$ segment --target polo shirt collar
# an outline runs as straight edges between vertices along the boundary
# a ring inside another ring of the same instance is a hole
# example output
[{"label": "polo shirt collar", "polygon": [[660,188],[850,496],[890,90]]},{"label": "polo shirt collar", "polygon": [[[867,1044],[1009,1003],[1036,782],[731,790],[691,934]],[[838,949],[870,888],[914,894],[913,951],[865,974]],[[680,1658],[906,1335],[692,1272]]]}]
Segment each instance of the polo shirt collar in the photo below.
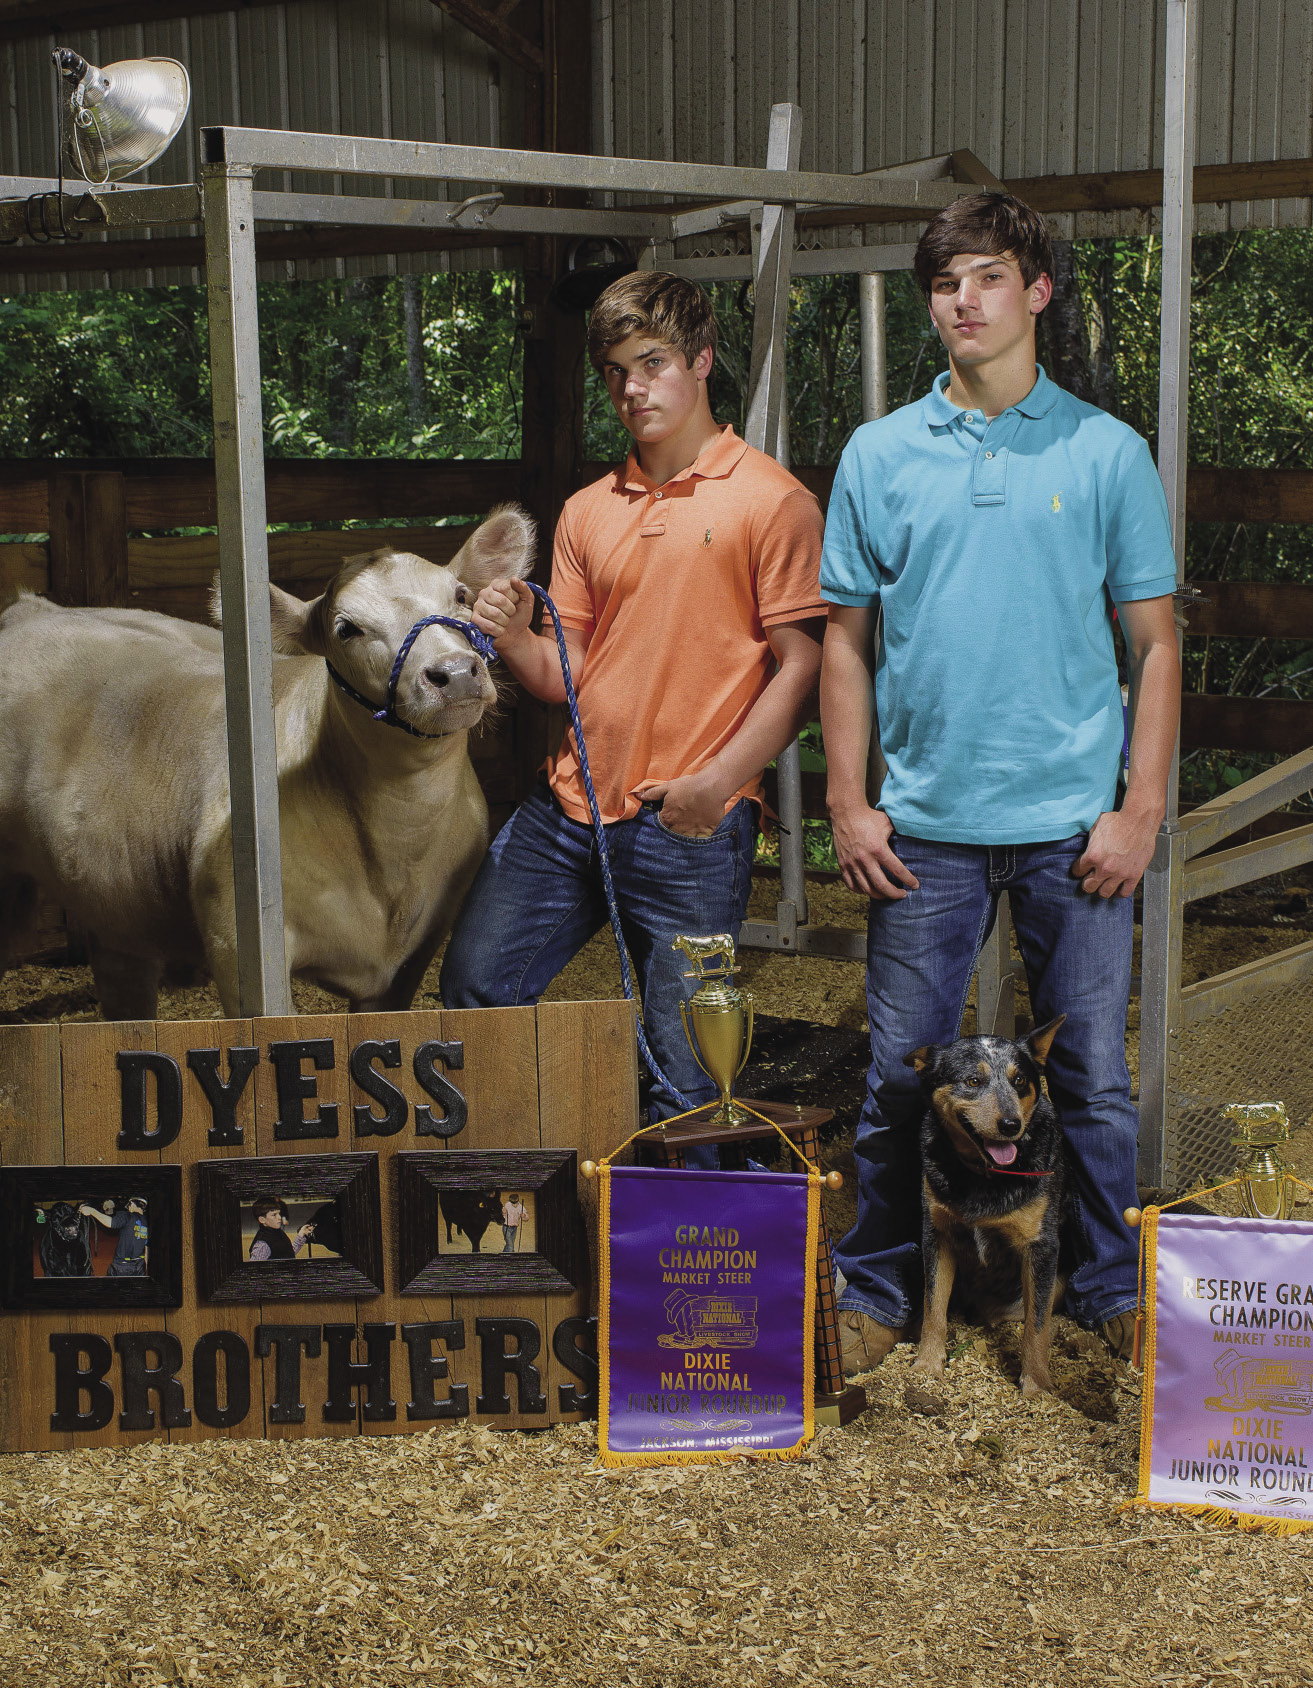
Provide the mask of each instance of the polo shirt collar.
[{"label": "polo shirt collar", "polygon": [[[1035,384],[1027,395],[1010,408],[1031,419],[1043,418],[1052,410],[1057,401],[1059,390],[1037,364]],[[952,423],[963,415],[963,410],[948,399],[947,394],[950,372],[944,371],[937,376],[924,402],[927,423],[931,426],[944,426]]]},{"label": "polo shirt collar", "polygon": [[[747,450],[746,442],[737,435],[730,424],[721,425],[718,436],[691,464],[664,484],[674,484],[689,478],[724,478],[729,474]],[[624,467],[622,483],[626,491],[649,492],[657,485],[642,470],[635,453],[632,449]]]}]

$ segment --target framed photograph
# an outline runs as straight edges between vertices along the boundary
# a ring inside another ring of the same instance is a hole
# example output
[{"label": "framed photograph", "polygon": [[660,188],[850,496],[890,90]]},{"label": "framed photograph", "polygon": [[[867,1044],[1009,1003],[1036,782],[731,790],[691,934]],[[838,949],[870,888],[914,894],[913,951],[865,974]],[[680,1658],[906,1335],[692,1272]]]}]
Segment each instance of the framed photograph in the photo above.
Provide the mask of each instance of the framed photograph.
[{"label": "framed photograph", "polygon": [[576,1153],[572,1150],[511,1150],[476,1152],[440,1150],[397,1153],[400,1293],[404,1295],[563,1293],[577,1287],[586,1251],[577,1196]]},{"label": "framed photograph", "polygon": [[211,1301],[224,1302],[372,1297],[384,1291],[378,1157],[374,1152],[236,1159],[200,1163],[198,1173],[196,1244],[202,1296]]},{"label": "framed photograph", "polygon": [[176,1307],[182,1302],[181,1239],[182,1191],[180,1167],[165,1165],[100,1165],[92,1166],[17,1166],[0,1169],[0,1212],[5,1242],[0,1298],[6,1308],[17,1310],[99,1310]]}]

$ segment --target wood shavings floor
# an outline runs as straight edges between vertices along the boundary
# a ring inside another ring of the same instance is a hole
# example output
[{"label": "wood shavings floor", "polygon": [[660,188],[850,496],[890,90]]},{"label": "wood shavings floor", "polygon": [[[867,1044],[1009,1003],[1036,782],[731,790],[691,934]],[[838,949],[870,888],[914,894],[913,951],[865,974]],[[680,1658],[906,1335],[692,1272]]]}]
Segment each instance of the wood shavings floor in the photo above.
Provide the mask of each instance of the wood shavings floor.
[{"label": "wood shavings floor", "polygon": [[[517,1434],[458,1427],[410,1437],[160,1446],[0,1457],[0,1687],[151,1688],[190,1683],[248,1688],[391,1688],[395,1685],[696,1688],[725,1677],[739,1687],[1103,1688],[1106,1684],[1172,1688],[1289,1688],[1313,1683],[1313,1535],[1279,1540],[1212,1529],[1177,1515],[1120,1510],[1136,1483],[1139,1377],[1106,1356],[1095,1339],[1059,1319],[1053,1363],[1057,1395],[1026,1404],[1016,1393],[1016,1333],[953,1328],[945,1378],[907,1398],[912,1348],[900,1347],[868,1381],[871,1409],[844,1431],[824,1431],[802,1461],[603,1474],[591,1425]],[[863,1024],[859,965],[750,954],[744,976],[764,1014],[856,1029]],[[19,968],[2,982],[4,1019],[95,1017],[86,968]],[[1187,926],[1186,979],[1205,975],[1306,936],[1265,926]],[[552,988],[555,999],[618,995],[615,958],[603,933]],[[160,1017],[209,1017],[219,1005],[204,985],[167,991]],[[862,905],[832,884],[814,895],[827,921],[860,926]],[[1313,1133],[1291,1144],[1297,1171],[1313,1178]],[[297,988],[303,1012],[337,1007],[324,993]],[[769,879],[753,888],[762,913],[777,895]],[[426,978],[422,1006],[435,999],[436,970]]]},{"label": "wood shavings floor", "polygon": [[605,1474],[596,1467],[593,1428],[579,1425],[531,1434],[452,1428],[412,1437],[282,1443],[237,1442],[11,1457],[0,1462],[0,1682],[119,1688],[195,1683],[251,1688],[392,1688],[403,1683],[693,1688],[724,1678],[747,1688],[908,1684],[1052,1688],[1239,1683],[1264,1688],[1308,1683],[1313,1540],[1258,1538],[1208,1529],[1175,1515],[1118,1510],[1134,1484],[1138,1379],[1061,1321],[1053,1366],[1058,1396],[1024,1404],[1015,1393],[1016,1338],[954,1329],[952,1362],[927,1403],[938,1416],[909,1412],[904,1396],[913,1351],[902,1346],[870,1380],[871,1410],[847,1429],[824,1431],[802,1461]]}]

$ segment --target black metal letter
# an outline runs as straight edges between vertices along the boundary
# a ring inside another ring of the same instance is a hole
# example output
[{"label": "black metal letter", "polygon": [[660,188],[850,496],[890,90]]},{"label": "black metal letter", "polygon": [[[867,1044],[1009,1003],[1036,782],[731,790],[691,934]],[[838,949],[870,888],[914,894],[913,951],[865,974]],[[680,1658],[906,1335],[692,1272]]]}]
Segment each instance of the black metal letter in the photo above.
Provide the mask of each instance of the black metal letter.
[{"label": "black metal letter", "polygon": [[468,1119],[468,1109],[465,1097],[447,1078],[436,1070],[437,1061],[454,1070],[463,1069],[463,1041],[435,1041],[418,1046],[414,1056],[413,1067],[416,1080],[428,1095],[442,1106],[443,1116],[438,1118],[425,1103],[415,1108],[415,1134],[451,1138],[464,1129]]},{"label": "black metal letter", "polygon": [[[112,1387],[104,1381],[112,1362],[112,1350],[108,1341],[99,1335],[54,1333],[49,1336],[49,1347],[55,1358],[55,1409],[50,1418],[51,1431],[84,1433],[103,1429],[113,1417],[114,1397]],[[81,1412],[81,1396],[84,1391],[89,1397],[89,1407],[86,1413]],[[79,1363],[84,1355],[88,1363],[84,1370]]]},{"label": "black metal letter", "polygon": [[269,1421],[275,1423],[305,1423],[306,1406],[300,1401],[301,1383],[301,1349],[310,1358],[318,1357],[321,1350],[319,1326],[315,1325],[260,1325],[255,1330],[255,1352],[258,1357],[267,1357],[272,1351],[275,1355],[275,1394],[269,1408]]},{"label": "black metal letter", "polygon": [[[242,1422],[248,1414],[251,1400],[249,1350],[241,1336],[232,1331],[216,1330],[204,1334],[194,1345],[192,1360],[193,1397],[196,1416],[202,1424],[215,1428],[226,1428]],[[224,1358],[226,1404],[221,1408],[218,1404],[218,1356],[221,1352]]]},{"label": "black metal letter", "polygon": [[[121,1076],[121,1128],[116,1142],[119,1149],[140,1150],[158,1150],[172,1143],[178,1137],[182,1121],[182,1090],[181,1071],[174,1057],[152,1051],[120,1051],[115,1056]],[[146,1076],[154,1072],[157,1082],[157,1130],[146,1130],[147,1089]]]},{"label": "black metal letter", "polygon": [[376,1115],[367,1104],[356,1104],[353,1109],[354,1130],[357,1136],[395,1134],[405,1126],[409,1110],[405,1095],[374,1069],[371,1063],[377,1060],[386,1068],[395,1069],[401,1066],[400,1040],[393,1039],[386,1041],[363,1041],[350,1052],[349,1067],[351,1077],[358,1087],[384,1106],[382,1116]]},{"label": "black metal letter", "polygon": [[469,1417],[468,1384],[452,1382],[447,1396],[440,1400],[435,1397],[434,1380],[445,1380],[450,1374],[445,1354],[433,1352],[434,1343],[443,1343],[451,1352],[465,1348],[464,1320],[402,1324],[401,1335],[408,1348],[409,1356],[411,1399],[407,1405],[407,1420],[428,1419],[460,1419]]},{"label": "black metal letter", "polygon": [[208,1133],[208,1143],[212,1146],[237,1145],[244,1141],[243,1129],[237,1124],[236,1109],[249,1079],[258,1064],[259,1054],[257,1047],[235,1046],[228,1050],[229,1082],[226,1086],[219,1077],[220,1050],[216,1049],[194,1049],[187,1052],[187,1065],[196,1076],[212,1111],[213,1123]]},{"label": "black metal letter", "polygon": [[[532,1363],[541,1349],[541,1335],[537,1324],[531,1319],[520,1317],[501,1318],[476,1318],[476,1333],[481,1345],[481,1389],[475,1405],[479,1413],[492,1415],[509,1414],[512,1408],[505,1384],[506,1373],[514,1373],[517,1383],[518,1410],[525,1414],[546,1414],[548,1401],[542,1391],[539,1371]],[[516,1338],[516,1348],[507,1353],[505,1345],[507,1335]]]},{"label": "black metal letter", "polygon": [[[596,1349],[598,1321],[596,1317],[571,1316],[557,1323],[553,1336],[553,1351],[560,1364],[584,1382],[585,1388],[569,1385],[558,1385],[559,1410],[565,1412],[578,1411],[594,1418],[598,1410],[599,1369]],[[591,1351],[581,1346],[580,1337],[591,1341]]]},{"label": "black metal letter", "polygon": [[338,1105],[331,1103],[321,1103],[318,1114],[308,1120],[304,1116],[303,1101],[316,1096],[316,1079],[301,1072],[302,1063],[309,1059],[317,1070],[332,1070],[335,1064],[332,1039],[310,1039],[269,1043],[269,1058],[275,1067],[278,1114],[273,1130],[274,1139],[298,1139],[334,1137],[338,1135]]},{"label": "black metal letter", "polygon": [[368,1358],[359,1364],[351,1361],[351,1346],[356,1334],[356,1325],[332,1323],[321,1327],[328,1347],[328,1398],[321,1412],[326,1422],[348,1422],[354,1420],[357,1412],[351,1391],[363,1388],[362,1416],[366,1421],[394,1421],[397,1407],[391,1396],[390,1379],[390,1346],[395,1336],[395,1324],[367,1323],[361,1328]]},{"label": "black metal letter", "polygon": [[[189,1427],[193,1420],[177,1375],[183,1364],[182,1347],[178,1337],[166,1331],[116,1333],[113,1344],[120,1355],[123,1409],[118,1416],[121,1430],[149,1430],[155,1428],[155,1414],[150,1405],[149,1397],[152,1390],[158,1395],[161,1427]],[[153,1356],[157,1364],[148,1367],[147,1355]]]}]

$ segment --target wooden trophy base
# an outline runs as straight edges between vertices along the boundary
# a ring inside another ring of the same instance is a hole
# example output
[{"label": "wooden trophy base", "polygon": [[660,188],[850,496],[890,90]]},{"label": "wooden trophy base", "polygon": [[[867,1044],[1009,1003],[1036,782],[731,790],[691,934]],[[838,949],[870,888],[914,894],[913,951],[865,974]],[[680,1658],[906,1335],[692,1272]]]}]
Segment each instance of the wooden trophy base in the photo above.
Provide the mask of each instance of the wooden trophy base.
[{"label": "wooden trophy base", "polygon": [[[819,1426],[841,1426],[854,1420],[869,1404],[864,1387],[844,1382],[829,1230],[822,1203],[817,1239],[815,1341],[815,1423]],[[713,1101],[693,1114],[642,1140],[642,1150],[659,1166],[684,1167],[686,1149],[709,1144],[719,1148],[724,1169],[746,1166],[748,1145],[776,1138],[760,1121],[749,1119],[746,1124],[729,1128],[708,1125],[707,1118],[719,1104]],[[819,1127],[834,1117],[831,1110],[741,1099],[782,1130],[815,1165],[819,1163]]]}]

